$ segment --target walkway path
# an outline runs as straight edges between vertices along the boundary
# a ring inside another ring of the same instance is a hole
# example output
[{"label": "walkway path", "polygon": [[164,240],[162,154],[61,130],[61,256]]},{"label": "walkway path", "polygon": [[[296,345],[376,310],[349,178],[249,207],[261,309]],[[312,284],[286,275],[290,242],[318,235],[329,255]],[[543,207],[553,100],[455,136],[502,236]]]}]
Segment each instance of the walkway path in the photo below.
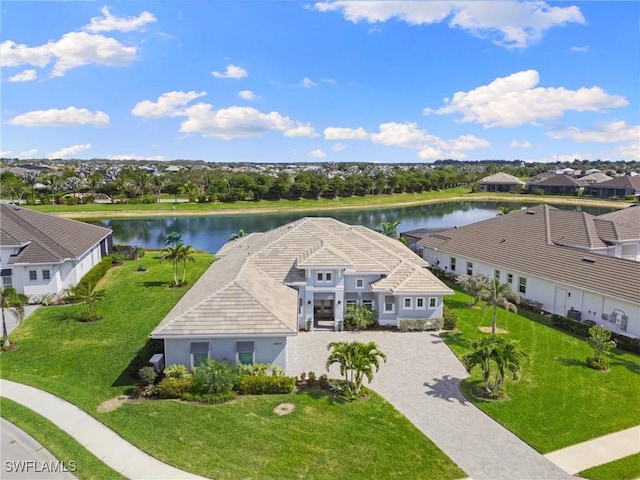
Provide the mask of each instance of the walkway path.
[{"label": "walkway path", "polygon": [[[288,340],[288,373],[295,375],[303,371],[313,371],[318,375],[324,373],[328,342],[344,340],[375,341],[389,359],[375,376],[371,386],[384,397],[437,445],[474,480],[575,479],[477,408],[463,397],[459,389],[460,380],[469,376],[455,356],[438,335],[424,332],[405,334],[386,332],[317,332],[303,333]],[[337,369],[331,371],[332,376],[339,376]]]},{"label": "walkway path", "polygon": [[29,408],[52,422],[58,427],[69,434],[94,455],[114,470],[126,477],[132,479],[176,480],[181,479],[201,479],[205,478],[178,469],[162,462],[147,454],[125,440],[113,431],[74,405],[58,397],[44,391],[25,385],[6,380],[0,378],[0,395]]},{"label": "walkway path", "polygon": [[568,473],[575,474],[592,467],[611,462],[636,453],[640,453],[640,426],[636,426],[622,431],[607,435],[546,454],[545,457],[560,467]]}]

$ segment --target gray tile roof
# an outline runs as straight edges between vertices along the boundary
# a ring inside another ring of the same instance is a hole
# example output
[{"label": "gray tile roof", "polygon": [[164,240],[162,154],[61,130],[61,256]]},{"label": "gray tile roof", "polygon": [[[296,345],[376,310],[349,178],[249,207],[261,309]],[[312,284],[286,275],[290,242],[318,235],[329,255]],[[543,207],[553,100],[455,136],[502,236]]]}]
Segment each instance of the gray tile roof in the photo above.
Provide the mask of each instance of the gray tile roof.
[{"label": "gray tile roof", "polygon": [[640,240],[640,206],[631,206],[626,208],[598,216],[594,219],[597,230],[601,238],[607,241]]},{"label": "gray tile roof", "polygon": [[[443,232],[421,240],[419,244],[426,248],[436,248],[440,251],[455,256],[457,255],[496,266],[506,270],[511,270],[601,293],[640,305],[640,263],[630,260],[589,253],[577,248],[561,245],[553,239],[563,235],[556,230],[562,227],[562,222],[570,222],[576,227],[586,219],[582,213],[573,212],[571,220],[564,214],[557,215],[558,210],[547,205],[541,205]],[[592,240],[592,233],[586,233],[582,236],[572,242],[587,242]]]},{"label": "gray tile roof", "polygon": [[393,292],[414,292],[440,294],[452,293],[450,289],[424,268],[426,263],[398,241],[364,227],[347,225],[331,218],[304,218],[263,233],[255,233],[226,243],[217,254],[218,259],[150,335],[157,337],[180,335],[191,336],[285,335],[297,333],[297,291],[286,285],[306,282],[304,268],[344,268],[360,273],[376,273],[388,275],[375,289]]},{"label": "gray tile roof", "polygon": [[525,182],[514,176],[503,172],[499,172],[492,175],[490,175],[479,180],[478,184],[500,184],[521,185],[525,185]]},{"label": "gray tile roof", "polygon": [[4,246],[15,246],[27,244],[18,255],[10,258],[8,264],[37,263],[55,263],[70,259],[74,259],[81,256],[111,233],[110,229],[39,212],[3,203],[0,206],[0,243]]},{"label": "gray tile roof", "polygon": [[533,185],[538,186],[560,186],[579,187],[586,186],[587,182],[582,180],[579,178],[570,177],[570,176],[562,174],[556,174],[552,176],[538,182]]}]

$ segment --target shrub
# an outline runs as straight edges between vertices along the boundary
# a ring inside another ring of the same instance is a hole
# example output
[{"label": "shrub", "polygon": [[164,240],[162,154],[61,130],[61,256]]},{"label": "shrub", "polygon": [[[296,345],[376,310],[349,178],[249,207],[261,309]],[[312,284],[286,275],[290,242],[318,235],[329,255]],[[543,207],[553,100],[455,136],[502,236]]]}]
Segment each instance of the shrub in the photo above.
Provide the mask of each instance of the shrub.
[{"label": "shrub", "polygon": [[239,379],[238,386],[238,393],[242,395],[282,394],[292,393],[295,383],[295,379],[292,377],[280,376],[281,377],[265,376],[243,376]]},{"label": "shrub", "polygon": [[159,391],[159,386],[154,384],[148,385],[140,385],[136,388],[135,395],[139,397],[146,398],[154,397],[158,395]]},{"label": "shrub", "polygon": [[315,372],[311,371],[308,374],[308,382],[307,382],[309,387],[313,387],[315,384],[316,380],[316,376]]},{"label": "shrub", "polygon": [[608,360],[604,357],[597,358],[593,357],[587,357],[585,361],[587,366],[590,368],[598,370],[606,370],[609,368],[609,364]]},{"label": "shrub", "polygon": [[143,248],[137,246],[127,245],[118,244],[113,246],[113,254],[118,256],[120,258],[127,260],[134,260],[139,259],[143,257],[145,252]]},{"label": "shrub", "polygon": [[399,328],[401,332],[420,331],[435,330],[441,330],[444,322],[443,318],[434,318],[430,319],[422,318],[407,318],[399,320]]},{"label": "shrub", "polygon": [[624,335],[612,332],[611,338],[616,342],[617,348],[633,353],[640,354],[640,338],[634,338]]},{"label": "shrub", "polygon": [[145,366],[149,366],[149,360],[155,353],[163,353],[164,343],[163,345],[163,340],[149,339],[144,346],[140,349],[136,355],[131,361],[127,369],[130,376],[136,378],[140,369]]},{"label": "shrub", "polygon": [[220,393],[232,391],[236,385],[239,376],[236,364],[226,360],[218,360],[208,359],[196,368],[193,377],[193,381],[194,393]]},{"label": "shrub", "polygon": [[67,205],[77,205],[78,203],[78,199],[75,197],[66,197],[66,201],[65,199]]},{"label": "shrub", "polygon": [[443,330],[452,330],[456,329],[457,325],[457,314],[452,310],[444,305],[443,310]]},{"label": "shrub", "polygon": [[87,289],[93,289],[103,277],[104,277],[111,266],[111,257],[105,257],[82,277],[82,278],[76,287]]},{"label": "shrub", "polygon": [[159,383],[159,394],[161,398],[169,399],[178,398],[182,398],[184,394],[189,393],[192,388],[192,379],[190,375],[189,377],[166,377]]},{"label": "shrub", "polygon": [[214,404],[223,403],[234,399],[237,395],[237,393],[233,391],[218,393],[213,394],[211,393],[200,394],[196,393],[185,393],[180,397],[186,401]]},{"label": "shrub", "polygon": [[366,329],[375,325],[378,320],[377,312],[365,306],[348,306],[344,316],[344,321],[347,326],[348,327],[356,329]]},{"label": "shrub", "polygon": [[189,378],[189,380],[192,376],[185,366],[181,364],[173,364],[166,367],[163,371],[165,378],[179,378],[177,379]]},{"label": "shrub", "polygon": [[141,385],[145,386],[154,384],[156,379],[158,375],[154,368],[151,366],[143,366],[138,372],[138,377],[140,380]]},{"label": "shrub", "polygon": [[[551,325],[555,327],[579,336],[585,338],[589,335],[589,329],[591,325],[555,314],[551,315]],[[617,348],[633,353],[640,354],[640,338],[633,338],[622,334],[611,332],[611,339],[616,342]]]},{"label": "shrub", "polygon": [[268,375],[270,364],[254,363],[251,364],[242,364],[238,365],[238,371],[239,375],[244,376],[264,376]]}]

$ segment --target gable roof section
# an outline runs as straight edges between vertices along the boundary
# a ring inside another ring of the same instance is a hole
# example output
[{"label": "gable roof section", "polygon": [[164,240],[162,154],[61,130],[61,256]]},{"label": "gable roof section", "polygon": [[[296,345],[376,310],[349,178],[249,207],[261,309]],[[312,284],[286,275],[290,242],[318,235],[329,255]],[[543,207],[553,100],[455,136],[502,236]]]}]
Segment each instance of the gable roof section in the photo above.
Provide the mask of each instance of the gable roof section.
[{"label": "gable roof section", "polygon": [[533,185],[538,186],[560,186],[579,187],[586,186],[587,182],[562,174],[557,174],[552,176],[538,182]]},{"label": "gable roof section", "polygon": [[591,186],[594,188],[613,188],[617,187],[635,191],[637,192],[640,191],[640,175],[633,176],[625,175],[626,176],[615,177],[610,180]]},{"label": "gable roof section", "polygon": [[542,205],[450,230],[421,240],[419,244],[426,248],[436,248],[440,251],[454,256],[458,255],[505,269],[601,293],[636,304],[640,304],[640,267],[638,263],[630,260],[588,253],[576,248],[557,245],[552,241],[553,234],[550,230],[553,224],[549,212],[557,209],[546,205]]},{"label": "gable roof section", "polygon": [[514,184],[525,185],[525,182],[512,175],[503,172],[499,172],[483,178],[477,183],[482,184]]},{"label": "gable roof section", "polygon": [[599,235],[603,239],[609,241],[640,240],[640,206],[631,206],[626,208],[615,211],[595,217],[594,222]]},{"label": "gable roof section", "polygon": [[8,264],[39,263],[56,263],[69,259],[77,258],[81,256],[111,233],[110,229],[35,211],[7,204],[0,204],[0,238],[3,245],[26,245],[17,255],[10,258]]}]

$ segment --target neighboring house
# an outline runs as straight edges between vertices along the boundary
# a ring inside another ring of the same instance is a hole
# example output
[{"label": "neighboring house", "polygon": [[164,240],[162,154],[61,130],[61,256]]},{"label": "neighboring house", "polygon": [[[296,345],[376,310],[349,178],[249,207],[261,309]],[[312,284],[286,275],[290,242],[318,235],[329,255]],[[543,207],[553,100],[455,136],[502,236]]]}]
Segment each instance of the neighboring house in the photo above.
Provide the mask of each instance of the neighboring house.
[{"label": "neighboring house", "polygon": [[75,285],[87,272],[112,250],[112,233],[110,229],[34,211],[6,203],[0,203],[0,271],[3,287],[14,287],[18,292],[31,296],[33,301],[48,294],[59,294],[65,289]]},{"label": "neighboring house", "polygon": [[557,174],[537,182],[533,183],[529,183],[529,189],[530,193],[540,193],[554,195],[575,195],[587,185],[587,182],[562,174]]},{"label": "neighboring house", "polygon": [[608,175],[597,171],[592,173],[583,176],[579,179],[590,185],[604,182],[613,179]]},{"label": "neighboring house", "polygon": [[[616,212],[598,217],[581,212],[557,209],[546,205],[542,205],[439,233],[421,240],[424,258],[433,265],[439,264],[442,269],[457,275],[480,273],[510,284],[514,291],[526,299],[540,303],[545,311],[601,323],[611,330],[625,332],[634,336],[640,336],[640,265],[637,261],[609,256],[620,250],[613,237],[627,224],[632,229],[640,207],[631,207],[624,212]],[[634,236],[633,231],[622,236]]]},{"label": "neighboring house", "polygon": [[632,196],[637,200],[640,199],[640,176],[620,176],[607,181],[589,186],[585,188],[585,195],[608,198],[624,198]]},{"label": "neighboring house", "polygon": [[478,186],[480,191],[493,192],[511,192],[518,193],[526,185],[525,182],[512,175],[501,172],[485,177],[478,181]]},{"label": "neighboring house", "polygon": [[368,307],[377,311],[380,325],[397,327],[401,318],[442,318],[443,296],[454,293],[427,269],[428,264],[398,241],[361,226],[351,226],[330,218],[304,218],[264,233],[254,233],[228,242],[217,254],[217,259],[150,335],[154,339],[164,339],[165,364],[181,363],[187,366],[194,366],[207,357],[228,359],[243,363],[253,362],[275,364],[285,369],[287,338],[310,324],[315,328],[337,329],[343,324],[345,307],[352,305]]},{"label": "neighboring house", "polygon": [[608,255],[633,260],[640,262],[640,206],[635,205],[630,207],[619,210],[598,216],[594,218],[594,222],[598,235],[608,246]]}]

